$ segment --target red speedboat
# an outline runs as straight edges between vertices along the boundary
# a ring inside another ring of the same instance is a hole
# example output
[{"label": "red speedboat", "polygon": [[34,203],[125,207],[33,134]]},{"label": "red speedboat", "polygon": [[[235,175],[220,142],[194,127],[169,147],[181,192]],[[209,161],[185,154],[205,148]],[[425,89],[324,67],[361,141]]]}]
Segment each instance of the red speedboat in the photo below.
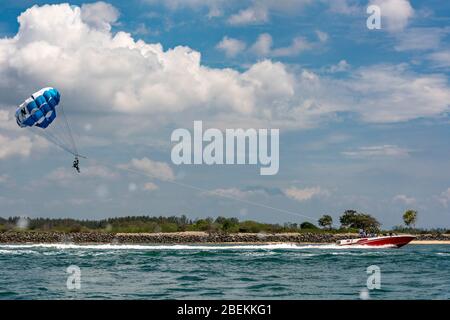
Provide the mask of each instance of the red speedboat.
[{"label": "red speedboat", "polygon": [[410,235],[393,235],[391,236],[384,236],[364,238],[352,239],[338,240],[336,244],[340,246],[365,245],[366,246],[387,246],[399,248],[407,244],[411,241],[417,237]]}]

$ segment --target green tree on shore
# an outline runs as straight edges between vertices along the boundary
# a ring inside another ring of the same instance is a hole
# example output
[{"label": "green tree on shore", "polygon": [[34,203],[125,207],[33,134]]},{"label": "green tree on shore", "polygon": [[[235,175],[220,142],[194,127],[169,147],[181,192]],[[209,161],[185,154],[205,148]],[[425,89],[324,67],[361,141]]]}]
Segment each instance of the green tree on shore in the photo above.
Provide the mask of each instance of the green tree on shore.
[{"label": "green tree on shore", "polygon": [[318,221],[318,223],[321,227],[331,229],[333,222],[333,220],[331,216],[329,215],[323,215]]},{"label": "green tree on shore", "polygon": [[340,223],[343,228],[347,228],[362,229],[368,231],[378,231],[381,224],[372,216],[370,214],[360,213],[354,210],[346,210],[340,218]]},{"label": "green tree on shore", "polygon": [[415,227],[415,222],[416,224],[418,212],[414,210],[408,209],[410,210],[406,210],[403,215],[403,220],[406,226],[409,227]]},{"label": "green tree on shore", "polygon": [[306,230],[314,230],[319,228],[312,223],[308,222],[303,222],[302,224],[301,222],[300,228]]}]

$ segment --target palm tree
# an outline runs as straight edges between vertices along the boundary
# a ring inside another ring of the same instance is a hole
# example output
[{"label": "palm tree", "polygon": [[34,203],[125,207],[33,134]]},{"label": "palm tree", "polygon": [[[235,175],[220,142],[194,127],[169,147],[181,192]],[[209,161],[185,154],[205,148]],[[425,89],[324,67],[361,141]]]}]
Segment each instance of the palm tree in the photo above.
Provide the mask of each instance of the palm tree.
[{"label": "palm tree", "polygon": [[403,215],[403,220],[404,222],[407,227],[411,227],[411,226],[415,227],[415,222],[416,224],[418,212],[414,210],[408,209],[410,210],[406,210]]}]

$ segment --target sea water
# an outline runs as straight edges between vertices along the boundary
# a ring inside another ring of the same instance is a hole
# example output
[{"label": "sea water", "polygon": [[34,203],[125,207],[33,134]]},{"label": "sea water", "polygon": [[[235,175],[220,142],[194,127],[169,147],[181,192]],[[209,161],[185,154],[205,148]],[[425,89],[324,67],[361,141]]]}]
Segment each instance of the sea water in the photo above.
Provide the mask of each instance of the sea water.
[{"label": "sea water", "polygon": [[[288,244],[254,245],[86,245],[61,244],[36,244],[32,245],[0,245],[0,299],[450,299],[450,245],[409,245],[400,249],[356,247],[338,247],[334,245],[298,245]],[[74,276],[78,277],[78,286],[70,286]],[[75,269],[79,274],[70,273]],[[372,270],[380,270],[375,275]]]}]

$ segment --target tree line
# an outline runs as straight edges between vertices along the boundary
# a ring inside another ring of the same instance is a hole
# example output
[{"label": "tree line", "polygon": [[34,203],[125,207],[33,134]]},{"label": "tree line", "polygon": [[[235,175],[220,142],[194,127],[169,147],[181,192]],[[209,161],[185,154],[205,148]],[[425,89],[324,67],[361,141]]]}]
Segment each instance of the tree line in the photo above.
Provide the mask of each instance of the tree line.
[{"label": "tree line", "polygon": [[[379,221],[376,218],[369,214],[357,212],[356,210],[347,210],[340,216],[339,221],[341,225],[341,228],[348,229],[355,229],[362,230],[370,232],[379,232],[381,225]],[[418,216],[418,212],[414,210],[410,209],[405,211],[402,217],[405,225],[406,229],[413,229],[417,220]],[[319,226],[325,229],[331,230],[333,226],[333,218],[329,215],[323,215],[318,221]],[[398,230],[402,227],[397,227]]]},{"label": "tree line", "polygon": [[[294,232],[356,232],[361,229],[370,232],[379,232],[381,225],[377,219],[371,215],[353,210],[346,210],[339,218],[340,226],[334,226],[332,215],[323,215],[318,221],[318,226],[310,222],[277,224],[263,223],[251,220],[241,221],[237,218],[221,217],[213,218],[191,219],[184,215],[167,217],[133,216],[120,217],[97,220],[82,220],[67,218],[28,218],[20,217],[0,218],[0,232],[25,230],[30,231],[48,232],[52,231],[67,232],[82,232],[141,233],[197,231],[233,233],[242,232],[254,233],[263,232],[271,233]],[[406,227],[396,227],[396,231],[411,231],[415,225],[418,215],[417,211],[408,210],[402,215]]]}]

